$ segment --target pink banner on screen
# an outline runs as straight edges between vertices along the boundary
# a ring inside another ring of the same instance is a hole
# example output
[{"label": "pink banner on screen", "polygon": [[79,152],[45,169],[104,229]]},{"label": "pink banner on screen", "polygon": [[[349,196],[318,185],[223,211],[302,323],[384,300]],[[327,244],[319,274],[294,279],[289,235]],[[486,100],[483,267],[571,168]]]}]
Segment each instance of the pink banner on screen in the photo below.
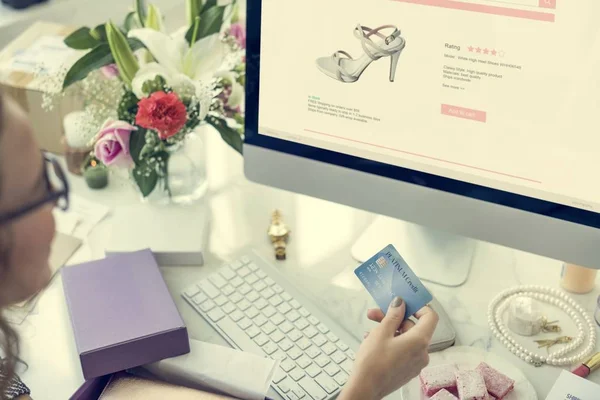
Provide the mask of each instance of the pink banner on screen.
[{"label": "pink banner on screen", "polygon": [[476,110],[462,107],[445,104],[441,104],[441,113],[444,115],[467,119],[482,122],[487,122],[487,116],[485,111]]},{"label": "pink banner on screen", "polygon": [[[528,10],[517,9],[513,8],[473,3],[451,0],[391,0],[397,2],[414,4],[460,10],[511,17],[521,18],[542,21],[551,22],[555,22],[555,15],[547,12]],[[540,0],[540,8],[555,9],[556,0]],[[544,6],[541,5],[543,2]]]}]

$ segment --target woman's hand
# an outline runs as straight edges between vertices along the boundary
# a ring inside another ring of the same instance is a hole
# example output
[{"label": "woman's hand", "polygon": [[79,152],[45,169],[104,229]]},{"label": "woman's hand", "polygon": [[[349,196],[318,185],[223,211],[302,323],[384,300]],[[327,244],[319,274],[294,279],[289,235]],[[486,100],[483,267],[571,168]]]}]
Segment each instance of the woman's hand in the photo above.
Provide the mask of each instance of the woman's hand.
[{"label": "woman's hand", "polygon": [[438,315],[429,307],[422,308],[415,316],[418,320],[417,325],[410,321],[404,321],[406,306],[402,299],[398,297],[392,301],[386,316],[379,310],[370,310],[368,314],[369,319],[381,322],[364,340],[357,354],[352,373],[339,399],[344,400],[379,400],[403,386],[419,374],[424,367],[428,365],[429,361],[428,349],[434,332],[438,322]]}]

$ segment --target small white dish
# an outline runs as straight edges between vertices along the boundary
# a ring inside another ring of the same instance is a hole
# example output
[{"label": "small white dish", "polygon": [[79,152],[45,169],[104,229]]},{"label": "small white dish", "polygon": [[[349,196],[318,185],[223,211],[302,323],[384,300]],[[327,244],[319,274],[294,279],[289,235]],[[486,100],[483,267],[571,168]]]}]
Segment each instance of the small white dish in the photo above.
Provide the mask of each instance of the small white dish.
[{"label": "small white dish", "polygon": [[[520,370],[509,362],[494,354],[486,352],[478,348],[466,347],[453,347],[444,351],[430,354],[430,362],[429,366],[433,366],[453,363],[457,365],[459,369],[474,369],[483,361],[500,372],[515,380],[515,389],[503,400],[538,400],[535,389]],[[419,377],[418,376],[401,389],[402,400],[428,400],[429,398],[422,393]]]}]

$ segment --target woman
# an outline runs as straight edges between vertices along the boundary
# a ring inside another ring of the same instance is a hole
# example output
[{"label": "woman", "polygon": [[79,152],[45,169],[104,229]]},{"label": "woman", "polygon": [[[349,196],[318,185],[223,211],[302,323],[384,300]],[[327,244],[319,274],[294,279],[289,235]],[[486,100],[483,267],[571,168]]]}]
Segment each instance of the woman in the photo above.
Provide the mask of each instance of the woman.
[{"label": "woman", "polygon": [[[55,227],[52,212],[57,203],[67,204],[68,188],[64,175],[57,163],[44,158],[38,148],[25,115],[14,102],[0,94],[0,308],[25,300],[46,286],[51,276],[48,260]],[[403,322],[406,308],[401,298],[395,298],[385,316],[381,310],[369,310],[368,318],[382,323],[366,336],[357,354],[353,373],[340,396],[341,400],[378,400],[397,389],[416,376],[428,362],[428,347],[438,320],[437,315],[427,307],[417,313],[418,324],[409,321]],[[3,333],[4,366],[1,392],[8,399],[28,399],[28,389],[13,375],[18,353],[18,339],[5,321],[0,320],[0,328]]]}]

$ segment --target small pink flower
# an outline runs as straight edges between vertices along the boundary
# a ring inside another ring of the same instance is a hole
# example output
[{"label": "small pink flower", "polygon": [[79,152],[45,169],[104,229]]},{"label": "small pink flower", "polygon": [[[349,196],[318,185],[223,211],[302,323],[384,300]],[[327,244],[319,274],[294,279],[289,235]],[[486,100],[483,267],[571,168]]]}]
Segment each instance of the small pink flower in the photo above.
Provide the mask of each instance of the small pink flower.
[{"label": "small pink flower", "polygon": [[238,44],[241,48],[246,49],[246,27],[244,23],[239,22],[231,25],[229,33],[235,38]]},{"label": "small pink flower", "polygon": [[111,79],[119,76],[119,71],[117,65],[113,63],[102,67],[101,71],[106,78]]},{"label": "small pink flower", "polygon": [[108,166],[129,167],[133,166],[133,160],[130,153],[130,140],[131,132],[136,131],[138,128],[122,121],[118,121],[108,120],[101,129],[97,137],[94,149],[95,156],[103,163]]}]

